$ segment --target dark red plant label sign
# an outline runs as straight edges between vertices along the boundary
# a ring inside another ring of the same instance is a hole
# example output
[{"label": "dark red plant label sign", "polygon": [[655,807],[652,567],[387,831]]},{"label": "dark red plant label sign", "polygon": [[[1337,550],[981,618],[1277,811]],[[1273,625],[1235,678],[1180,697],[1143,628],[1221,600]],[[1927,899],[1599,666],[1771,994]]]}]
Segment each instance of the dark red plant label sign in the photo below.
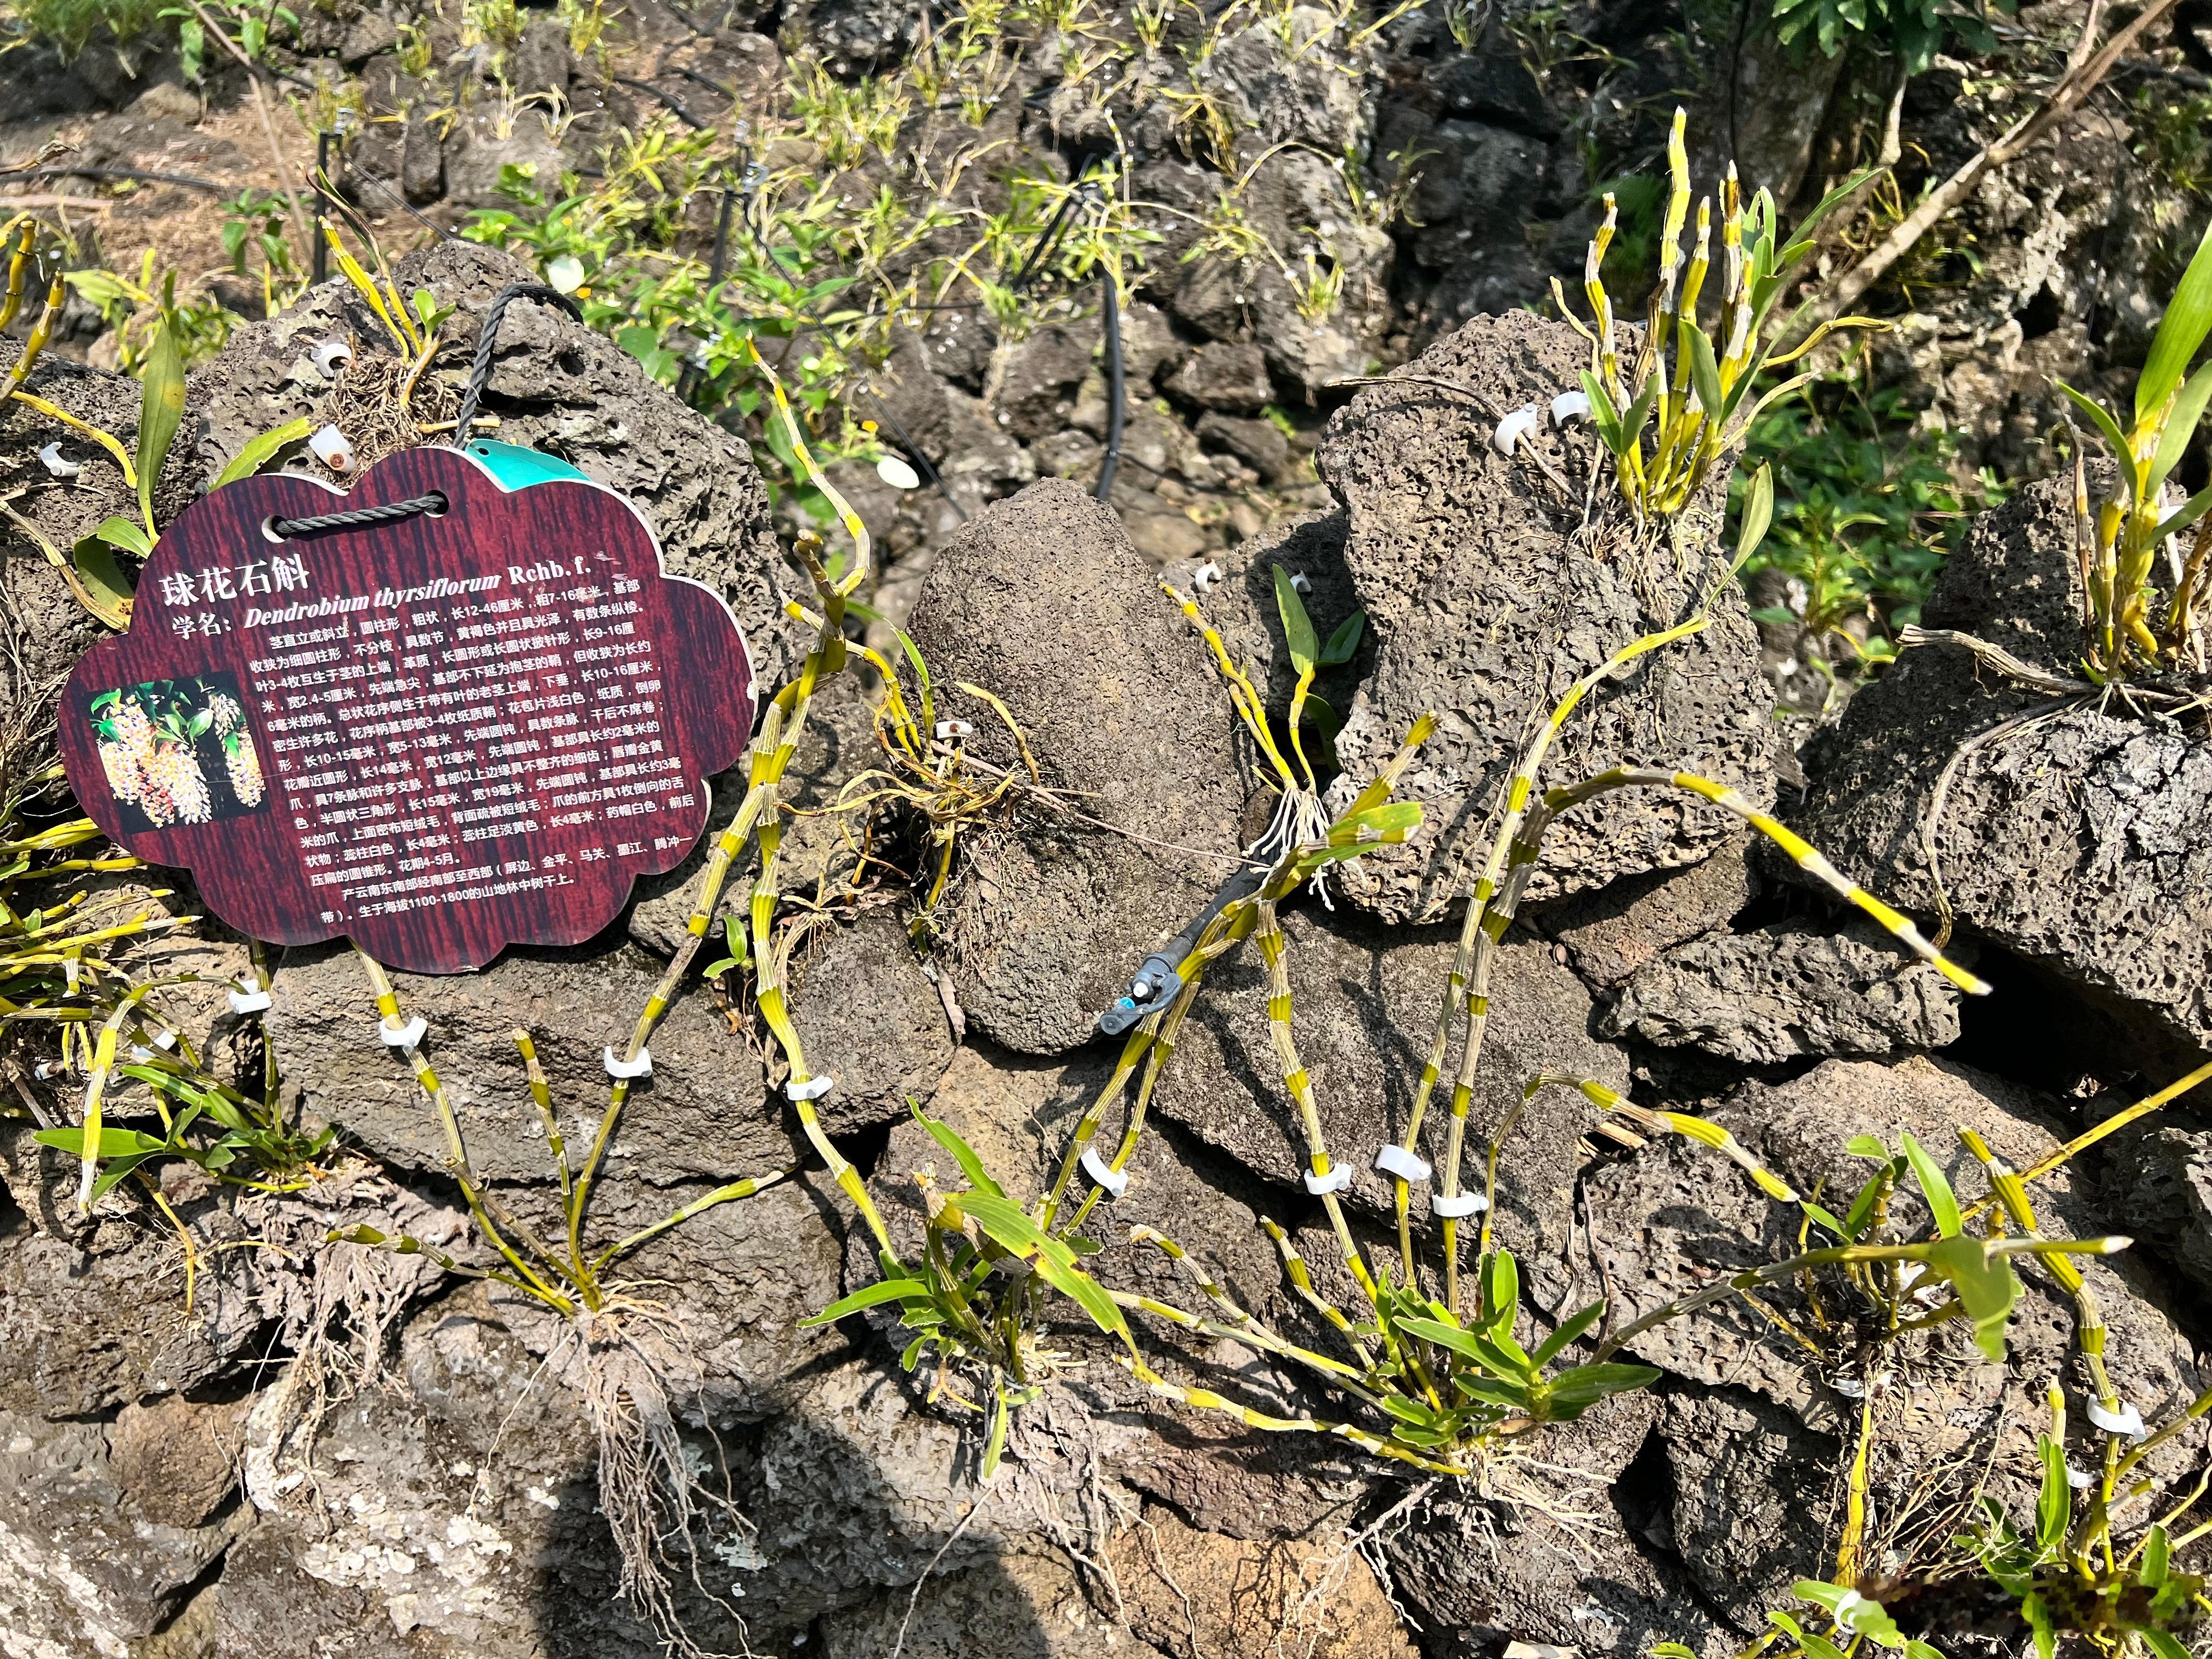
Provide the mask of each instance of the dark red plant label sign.
[{"label": "dark red plant label sign", "polygon": [[[569,945],[586,939],[617,918],[636,878],[672,869],[705,829],[710,776],[738,761],[750,736],[754,684],[746,645],[722,600],[702,585],[664,575],[651,530],[620,495],[577,477],[505,489],[489,465],[456,450],[423,447],[389,456],[341,496],[313,480],[277,475],[227,485],[191,507],[164,533],[142,572],[130,632],[89,651],[72,672],[60,722],[68,774],[88,814],[138,857],[191,871],[213,913],[250,936],[288,945],[349,936],[380,961],[415,972],[456,972],[486,963],[508,944]],[[447,498],[442,514],[275,540],[267,523],[431,494]]]}]

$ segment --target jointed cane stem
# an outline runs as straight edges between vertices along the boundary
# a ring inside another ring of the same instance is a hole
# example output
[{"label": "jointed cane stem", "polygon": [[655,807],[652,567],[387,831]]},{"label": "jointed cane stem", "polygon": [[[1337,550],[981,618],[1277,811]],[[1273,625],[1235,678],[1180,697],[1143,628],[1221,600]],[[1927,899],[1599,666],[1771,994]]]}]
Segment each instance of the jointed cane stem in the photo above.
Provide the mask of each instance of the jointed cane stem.
[{"label": "jointed cane stem", "polygon": [[[1504,811],[1465,911],[1457,953],[1448,977],[1429,1051],[1415,1092],[1403,1144],[1410,1150],[1417,1148],[1425,1112],[1443,1066],[1456,1018],[1464,1002],[1468,1024],[1453,1097],[1453,1117],[1441,1191],[1448,1197],[1458,1196],[1459,1149],[1463,1142],[1465,1116],[1476,1074],[1487,1011],[1488,966],[1518,902],[1519,884],[1497,903],[1522,820],[1529,809],[1545,760],[1561,730],[1592,689],[1638,658],[1706,629],[1711,619],[1702,614],[1680,625],[1635,640],[1571,685],[1528,743],[1507,784]],[[1393,1176],[1393,1196],[1404,1277],[1411,1284],[1415,1270],[1410,1217],[1410,1185],[1403,1176]],[[1445,1219],[1446,1274],[1456,1283],[1456,1223]],[[1447,1296],[1448,1305],[1456,1305],[1455,1290]]]},{"label": "jointed cane stem", "polygon": [[[507,1241],[488,1212],[483,1190],[467,1152],[465,1139],[447,1087],[412,1040],[399,1046],[417,1082],[434,1109],[447,1146],[447,1171],[455,1180],[482,1234],[526,1285],[541,1298],[566,1316],[574,1313],[575,1305],[538,1273]],[[356,951],[373,991],[380,1022],[388,1031],[399,1032],[406,1024],[395,988],[381,964],[356,945]],[[596,1305],[593,1297],[586,1291],[586,1305]]]}]

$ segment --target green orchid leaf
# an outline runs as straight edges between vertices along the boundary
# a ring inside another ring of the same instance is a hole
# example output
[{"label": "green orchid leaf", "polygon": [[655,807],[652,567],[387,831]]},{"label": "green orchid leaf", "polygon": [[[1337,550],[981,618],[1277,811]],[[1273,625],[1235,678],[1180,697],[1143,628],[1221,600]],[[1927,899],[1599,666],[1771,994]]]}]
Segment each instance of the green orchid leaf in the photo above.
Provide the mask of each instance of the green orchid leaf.
[{"label": "green orchid leaf", "polygon": [[1818,1224],[1841,1237],[1848,1239],[1851,1237],[1845,1230],[1844,1223],[1824,1207],[1809,1200],[1801,1200],[1801,1207],[1804,1213]]},{"label": "green orchid leaf", "polygon": [[1288,568],[1279,563],[1272,568],[1276,601],[1285,631],[1286,644],[1294,666],[1300,674],[1312,672],[1319,665],[1322,651],[1316,632]]},{"label": "green orchid leaf", "polygon": [[829,1324],[854,1313],[889,1302],[913,1297],[927,1298],[927,1287],[922,1281],[913,1279],[886,1280],[878,1282],[844,1297],[821,1311],[799,1322],[802,1328]]},{"label": "green orchid leaf", "polygon": [[1741,517],[1735,550],[1730,574],[1740,574],[1758,551],[1771,523],[1774,506],[1774,487],[1771,464],[1762,464],[1748,485]]},{"label": "green orchid leaf", "polygon": [[1702,407],[1708,418],[1717,420],[1725,409],[1717,361],[1710,337],[1693,322],[1685,316],[1678,325],[1680,349],[1688,354],[1693,385]]},{"label": "green orchid leaf", "polygon": [[2212,506],[2212,485],[2191,497],[2172,514],[2160,520],[2159,530],[2160,536],[2177,535],[2194,526]]},{"label": "green orchid leaf", "polygon": [[1903,1152],[1936,1220],[1940,1237],[1948,1239],[1959,1236],[1961,1227],[1961,1212],[1949,1182],[1928,1152],[1909,1132],[1902,1138]]},{"label": "green orchid leaf", "polygon": [[2156,331],[2137,384],[2135,417],[2137,425],[2154,417],[2179,386],[2188,365],[2212,328],[2212,228],[2208,228],[2184,273]]},{"label": "green orchid leaf", "polygon": [[1991,1361],[2001,1364],[2004,1361],[2006,1325],[2019,1293],[2019,1283],[2007,1258],[1990,1255],[1982,1240],[1968,1237],[1951,1237],[1925,1247],[1924,1261],[1952,1286],[1974,1328],[1976,1343]]},{"label": "green orchid leaf", "polygon": [[255,474],[283,449],[293,443],[305,441],[314,428],[311,417],[302,416],[292,422],[256,435],[246,443],[217,476],[213,487],[217,489]]},{"label": "green orchid leaf", "polygon": [[926,1115],[910,1096],[908,1102],[914,1116],[940,1146],[955,1158],[966,1179],[976,1191],[997,1198],[1004,1199],[1003,1188],[992,1178],[972,1148],[947,1125]]},{"label": "green orchid leaf", "polygon": [[[167,1150],[170,1142],[136,1131],[103,1124],[100,1134],[96,1156],[100,1159],[143,1156]],[[31,1137],[35,1142],[81,1158],[83,1153],[84,1133],[82,1127],[35,1130]]]},{"label": "green orchid leaf", "polygon": [[999,1194],[981,1191],[961,1194],[960,1205],[1001,1248],[1030,1262],[1048,1285],[1080,1305],[1103,1332],[1131,1341],[1125,1316],[1104,1289],[1079,1267],[1073,1253],[1066,1244],[1046,1235],[1019,1206]]},{"label": "green orchid leaf", "polygon": [[2170,1570],[2171,1541],[2167,1528],[2162,1524],[2154,1524],[2145,1537],[2138,1573],[2138,1583],[2146,1589],[2156,1589],[2166,1582]]},{"label": "green orchid leaf", "polygon": [[2048,1557],[2063,1543],[2070,1518],[2071,1489],[2063,1448],[2048,1434],[2039,1437],[2039,1452],[2043,1471],[2038,1494],[2036,1542],[2039,1552]]},{"label": "green orchid leaf", "polygon": [[1607,1301],[1601,1298],[1581,1310],[1559,1327],[1532,1354],[1532,1363],[1540,1370],[1559,1354],[1595,1325],[1605,1310]]},{"label": "green orchid leaf", "polygon": [[1578,1411],[1604,1398],[1646,1388],[1659,1380],[1662,1373],[1654,1367],[1638,1364],[1608,1362],[1576,1367],[1562,1372],[1550,1381],[1547,1394],[1554,1404],[1565,1403]]},{"label": "green orchid leaf", "polygon": [[995,1476],[1003,1455],[1010,1423],[1010,1410],[1002,1378],[994,1378],[991,1425],[982,1459],[982,1477],[987,1482]]},{"label": "green orchid leaf", "polygon": [[2053,384],[2091,420],[2124,476],[2132,482],[2131,495],[2141,496],[2140,477],[2126,439],[2112,416],[2092,398],[2063,382],[2054,380]]},{"label": "green orchid leaf", "polygon": [[1501,1249],[1495,1251],[1483,1261],[1480,1272],[1482,1318],[1481,1328],[1493,1337],[1510,1337],[1517,1321],[1520,1295],[1517,1261],[1510,1250]]},{"label": "green orchid leaf", "polygon": [[112,517],[72,547],[71,563],[93,610],[103,623],[119,630],[128,627],[133,599],[132,585],[114,556],[115,538],[106,532],[118,526],[130,532],[139,545],[125,550],[146,551],[143,535],[131,520]]},{"label": "green orchid leaf", "polygon": [[1620,456],[1626,451],[1620,419],[1596,375],[1586,368],[1581,374],[1581,382],[1589,405],[1592,424],[1608,453]]},{"label": "green orchid leaf", "polygon": [[1509,1349],[1481,1333],[1462,1329],[1436,1321],[1420,1318],[1406,1318],[1397,1322],[1399,1330],[1472,1359],[1504,1382],[1522,1386],[1533,1379],[1534,1372],[1526,1353]]},{"label": "green orchid leaf", "polygon": [[1355,658],[1367,619],[1364,611],[1356,611],[1334,632],[1322,651],[1319,661],[1322,666],[1336,666],[1350,663]]},{"label": "green orchid leaf", "polygon": [[166,311],[155,330],[142,369],[142,403],[136,460],[142,516],[150,535],[153,522],[152,499],[161,472],[183,415],[185,389],[183,359],[175,336],[174,320]]}]

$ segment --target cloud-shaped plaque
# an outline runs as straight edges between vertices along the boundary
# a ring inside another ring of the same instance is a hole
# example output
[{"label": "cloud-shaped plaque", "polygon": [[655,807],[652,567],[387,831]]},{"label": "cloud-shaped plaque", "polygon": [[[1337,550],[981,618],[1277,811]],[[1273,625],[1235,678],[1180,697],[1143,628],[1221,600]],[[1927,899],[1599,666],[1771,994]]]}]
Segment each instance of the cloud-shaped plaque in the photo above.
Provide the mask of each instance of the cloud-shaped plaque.
[{"label": "cloud-shaped plaque", "polygon": [[[664,574],[653,532],[628,501],[560,463],[513,447],[477,443],[468,450],[418,447],[390,455],[342,494],[313,479],[282,475],[244,480],[212,492],[175,520],[145,563],[128,633],[90,650],[72,672],[61,714],[62,745],[70,779],[88,814],[141,859],[191,870],[210,910],[245,933],[283,945],[350,937],[377,959],[410,972],[457,972],[484,964],[508,944],[578,944],[617,919],[637,877],[664,872],[682,861],[707,824],[708,777],[738,761],[750,735],[754,679],[745,642],[725,604],[706,586]],[[441,512],[277,538],[272,523],[437,495]]]}]

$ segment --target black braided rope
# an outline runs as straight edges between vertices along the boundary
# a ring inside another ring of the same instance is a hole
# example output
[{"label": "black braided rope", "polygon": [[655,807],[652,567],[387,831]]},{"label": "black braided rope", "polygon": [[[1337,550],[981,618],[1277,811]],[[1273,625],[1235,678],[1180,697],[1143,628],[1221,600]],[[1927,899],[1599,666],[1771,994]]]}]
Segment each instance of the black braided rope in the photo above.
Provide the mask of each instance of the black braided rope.
[{"label": "black braided rope", "polygon": [[447,505],[447,496],[437,491],[392,503],[296,519],[276,518],[270,521],[270,531],[282,540],[323,531],[353,528],[398,520],[426,513],[441,513]]},{"label": "black braided rope", "polygon": [[454,430],[455,447],[466,446],[481,397],[490,377],[492,357],[498,331],[507,307],[516,299],[529,298],[557,306],[580,325],[584,321],[574,301],[556,289],[538,283],[517,283],[501,289],[484,313],[467,385],[462,398]]},{"label": "black braided rope", "polygon": [[[553,288],[537,283],[517,283],[501,289],[486,310],[454,430],[455,446],[465,447],[490,373],[497,334],[507,307],[516,299],[529,298],[556,305],[580,325],[582,319],[573,301]],[[445,510],[448,501],[443,493],[436,492],[387,504],[302,518],[271,520],[270,528],[278,538],[286,539],[324,531],[363,527]]]}]

